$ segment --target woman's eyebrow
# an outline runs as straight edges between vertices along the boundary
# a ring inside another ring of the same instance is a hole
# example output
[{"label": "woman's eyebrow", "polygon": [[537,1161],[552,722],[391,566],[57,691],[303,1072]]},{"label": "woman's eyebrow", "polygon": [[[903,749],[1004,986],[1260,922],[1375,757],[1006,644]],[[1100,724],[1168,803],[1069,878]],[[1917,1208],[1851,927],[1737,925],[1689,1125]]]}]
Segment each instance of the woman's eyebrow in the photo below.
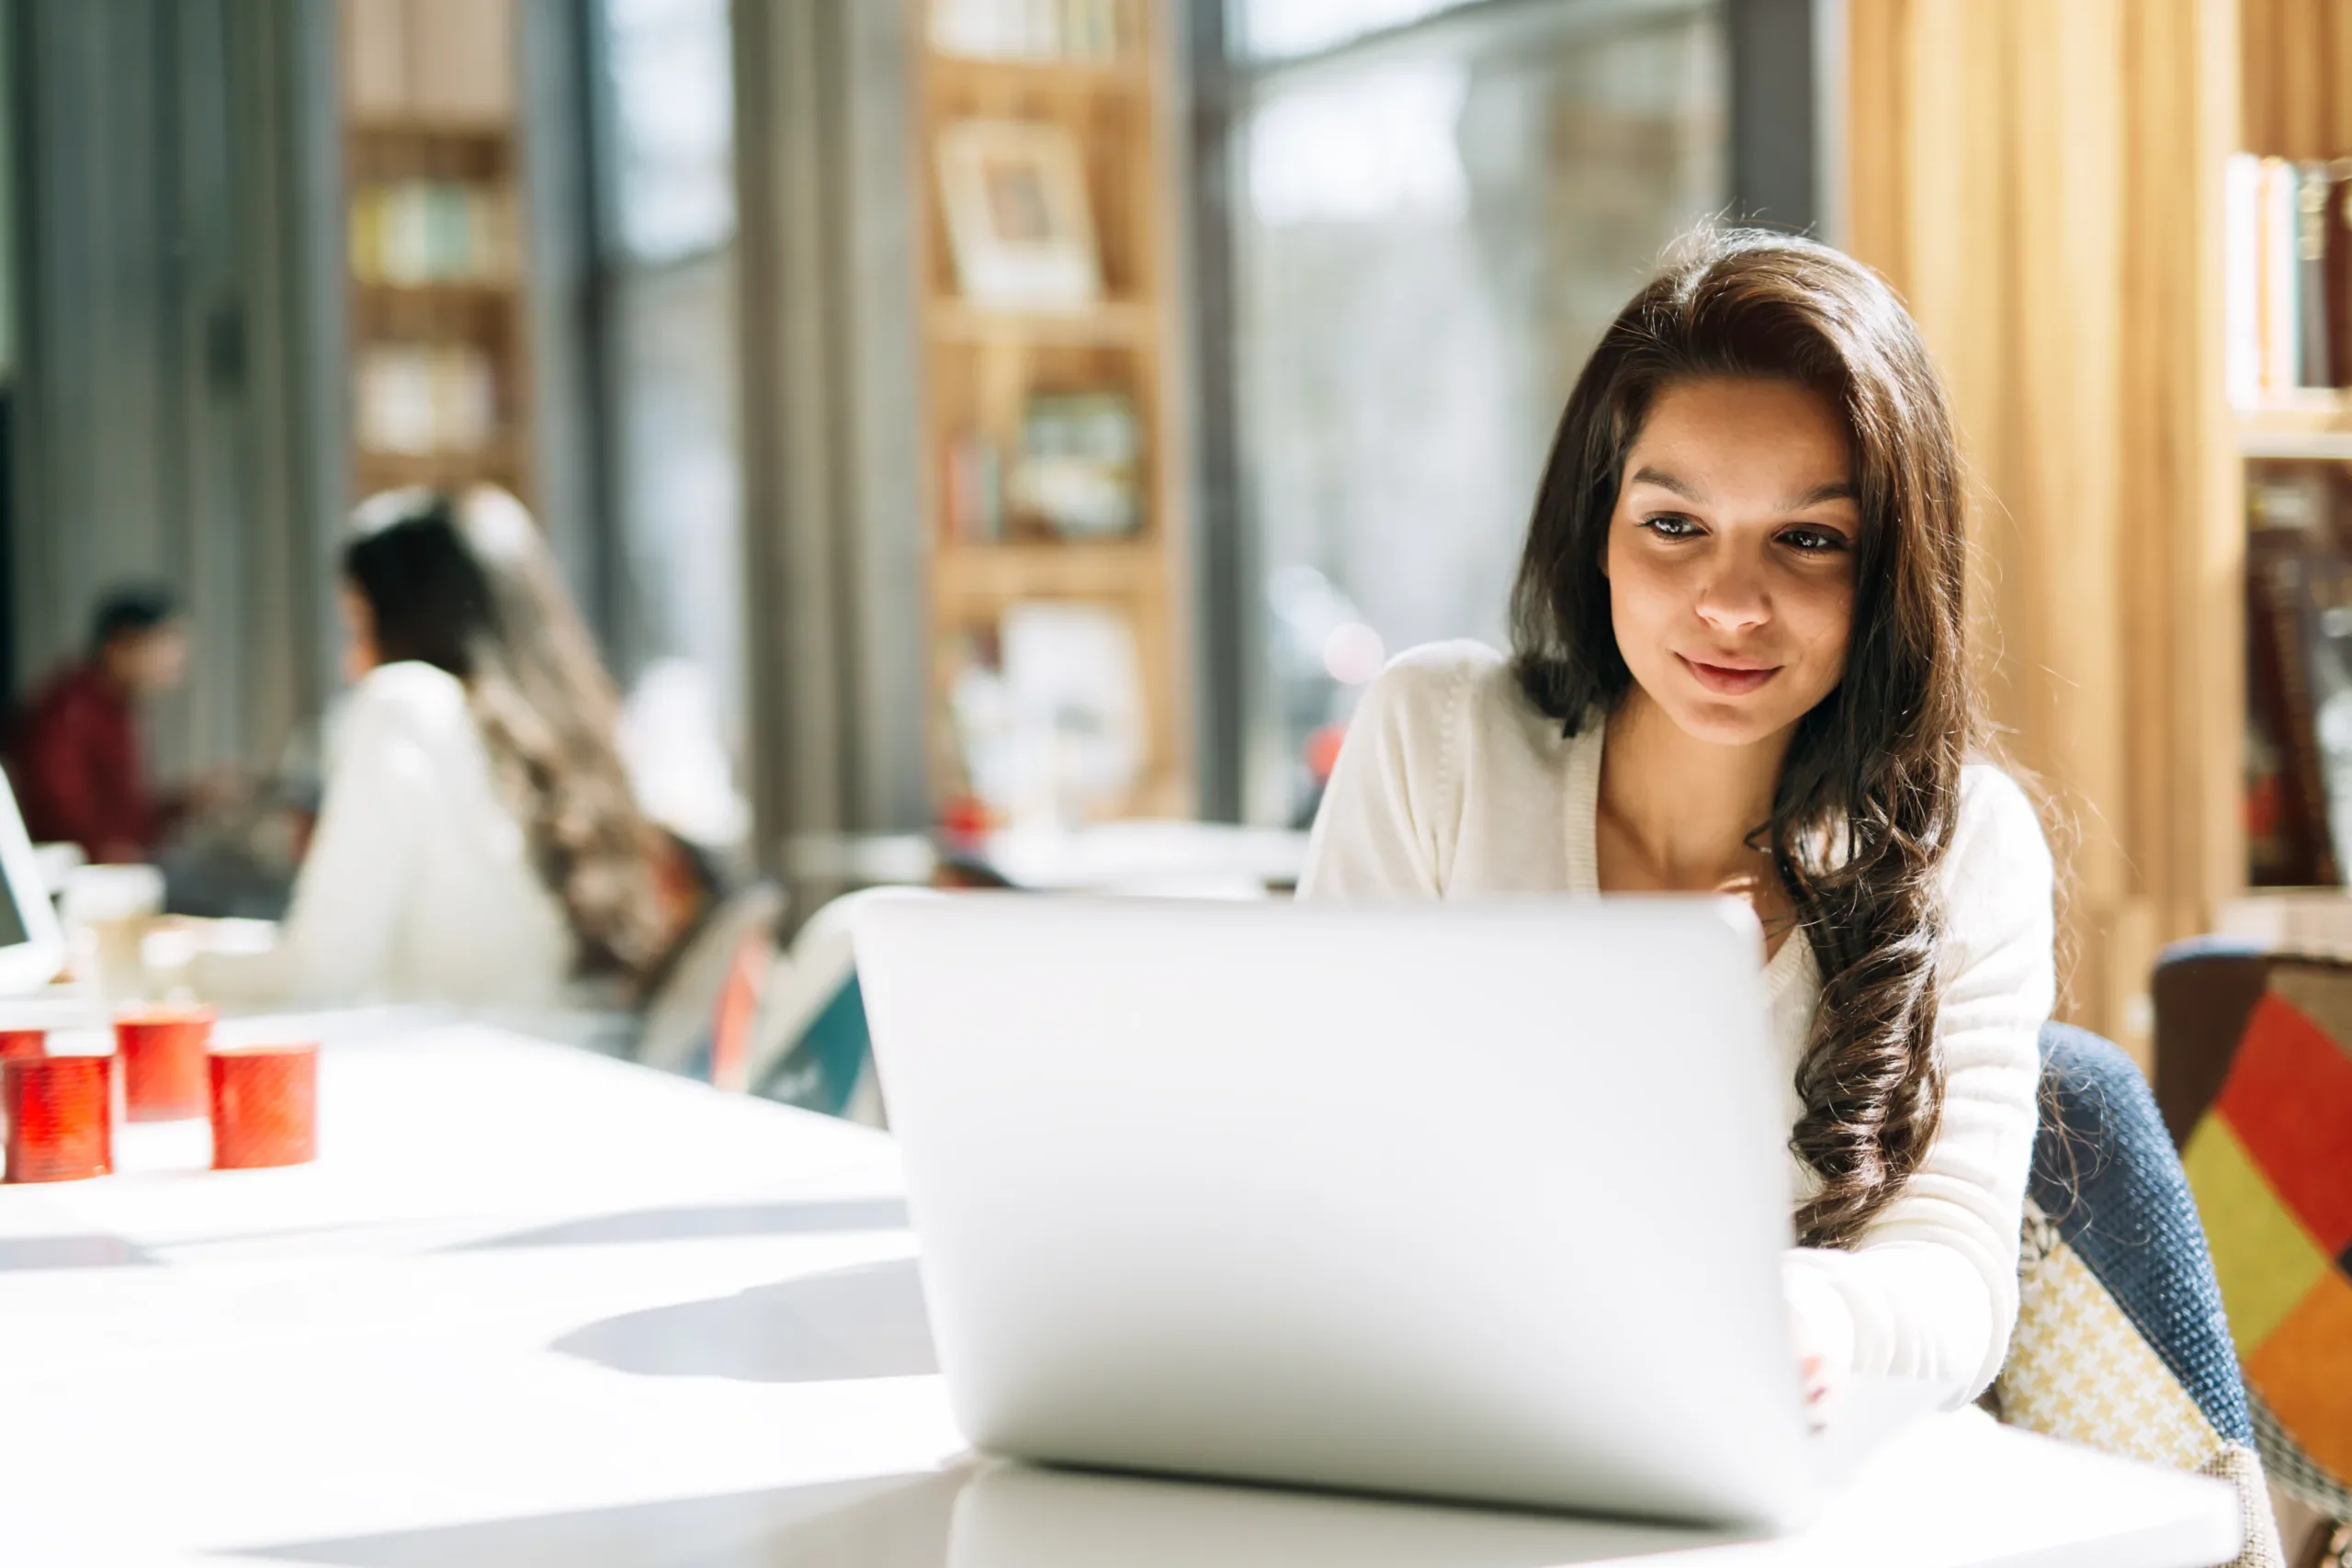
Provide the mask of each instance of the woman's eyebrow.
[{"label": "woman's eyebrow", "polygon": [[1635,470],[1628,479],[1629,484],[1649,484],[1662,488],[1695,502],[1702,499],[1701,493],[1693,487],[1668,473],[1653,467],[1645,466]]},{"label": "woman's eyebrow", "polygon": [[1858,501],[1858,492],[1850,482],[1841,480],[1816,486],[1795,499],[1783,503],[1783,511],[1800,511],[1833,500]]}]

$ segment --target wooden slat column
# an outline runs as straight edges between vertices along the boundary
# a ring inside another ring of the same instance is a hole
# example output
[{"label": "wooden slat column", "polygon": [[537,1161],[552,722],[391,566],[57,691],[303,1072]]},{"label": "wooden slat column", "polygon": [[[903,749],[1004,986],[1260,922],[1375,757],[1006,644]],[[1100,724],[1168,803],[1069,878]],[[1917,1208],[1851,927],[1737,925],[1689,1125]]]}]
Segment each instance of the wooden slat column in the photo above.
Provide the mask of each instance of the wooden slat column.
[{"label": "wooden slat column", "polygon": [[1973,479],[1972,608],[1981,670],[2010,756],[2037,775],[2070,827],[2072,981],[2062,1011],[2146,1055],[2146,971],[2158,943],[2199,930],[2244,876],[2239,798],[2242,657],[2237,467],[2220,373],[2219,190],[2222,159],[2235,141],[2235,7],[2230,0],[1849,0],[1849,247],[1904,293],[1951,385]]}]

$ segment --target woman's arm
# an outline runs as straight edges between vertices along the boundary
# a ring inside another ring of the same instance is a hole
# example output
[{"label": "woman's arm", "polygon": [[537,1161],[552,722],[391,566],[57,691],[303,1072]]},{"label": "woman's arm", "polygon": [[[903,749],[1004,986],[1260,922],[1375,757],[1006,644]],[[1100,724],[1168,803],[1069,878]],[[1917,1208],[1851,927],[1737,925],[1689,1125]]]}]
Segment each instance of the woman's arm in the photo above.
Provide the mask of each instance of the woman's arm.
[{"label": "woman's arm", "polygon": [[342,722],[318,821],[275,947],[264,953],[199,955],[192,977],[198,992],[209,999],[265,1005],[351,1002],[367,997],[383,973],[406,899],[414,845],[435,793],[432,766],[418,719],[396,692],[380,684],[356,692]]},{"label": "woman's arm", "polygon": [[1476,667],[1459,645],[1436,645],[1400,655],[1368,686],[1352,716],[1315,822],[1296,896],[1302,900],[1369,901],[1440,897],[1443,891],[1443,845],[1451,842],[1459,807],[1458,724],[1465,683]]},{"label": "woman's arm", "polygon": [[1802,1332],[1834,1356],[1841,1347],[1853,1371],[1928,1379],[1951,1385],[1955,1404],[1975,1398],[2000,1368],[2018,1311],[2017,1268],[2025,1190],[2037,1122],[2039,1034],[2054,1001],[2052,866],[2037,816],[2019,786],[1993,768],[1972,768],[1963,788],[1962,823],[1945,872],[1947,960],[1936,1036],[1947,1080],[1940,1129],[1900,1197],[1879,1214],[1852,1250],[1796,1249],[1790,1256],[1787,1288]]}]

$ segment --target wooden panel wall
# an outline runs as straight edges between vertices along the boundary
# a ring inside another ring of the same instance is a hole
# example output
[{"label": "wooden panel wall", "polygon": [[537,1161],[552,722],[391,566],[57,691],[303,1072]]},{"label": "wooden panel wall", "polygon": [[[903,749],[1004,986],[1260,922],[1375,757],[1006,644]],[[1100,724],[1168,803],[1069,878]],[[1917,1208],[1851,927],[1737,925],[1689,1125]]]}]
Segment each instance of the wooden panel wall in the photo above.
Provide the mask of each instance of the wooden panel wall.
[{"label": "wooden panel wall", "polygon": [[2352,153],[2352,7],[2338,0],[2238,0],[2240,49],[2244,70],[2245,146],[2249,151],[2295,159],[2328,158]]},{"label": "wooden panel wall", "polygon": [[2069,830],[2071,978],[2064,1012],[2146,1055],[2146,970],[2160,942],[2199,931],[2244,874],[2238,815],[2242,666],[2235,457],[2220,372],[2218,189],[2222,156],[2235,141],[2235,6],[2228,0],[1849,0],[1848,245],[1905,294],[1950,383],[1973,472],[1973,609],[1980,667],[2010,756],[2038,776]]}]

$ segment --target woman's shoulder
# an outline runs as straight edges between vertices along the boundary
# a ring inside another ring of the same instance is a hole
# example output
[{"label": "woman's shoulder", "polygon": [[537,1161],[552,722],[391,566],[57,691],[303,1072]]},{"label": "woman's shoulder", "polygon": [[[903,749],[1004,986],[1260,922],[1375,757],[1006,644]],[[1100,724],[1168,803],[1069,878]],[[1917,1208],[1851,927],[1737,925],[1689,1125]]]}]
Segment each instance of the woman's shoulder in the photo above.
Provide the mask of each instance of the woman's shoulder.
[{"label": "woman's shoulder", "polygon": [[463,682],[436,666],[418,660],[402,660],[379,665],[360,679],[353,688],[353,704],[421,713],[435,713],[464,709],[467,692]]},{"label": "woman's shoulder", "polygon": [[1391,711],[1415,716],[1466,717],[1473,721],[1533,722],[1548,723],[1527,697],[1508,655],[1475,639],[1457,639],[1418,645],[1394,657],[1375,680],[1365,699]]},{"label": "woman's shoulder", "polygon": [[1955,897],[2017,897],[2047,902],[2053,879],[2053,863],[2041,813],[2028,790],[2000,766],[1988,761],[1967,763],[1962,770],[1960,807],[1953,845],[1946,859],[1946,880]]},{"label": "woman's shoulder", "polygon": [[1400,754],[1413,766],[1434,766],[1450,775],[1465,755],[1484,756],[1514,776],[1518,762],[1544,769],[1555,764],[1566,745],[1561,726],[1540,711],[1523,691],[1510,658],[1482,642],[1464,639],[1419,645],[1394,657],[1366,692],[1349,728],[1370,730],[1381,750]]},{"label": "woman's shoulder", "polygon": [[465,683],[438,667],[419,661],[404,660],[377,666],[354,685],[340,726],[346,739],[404,739],[427,743],[471,734],[472,725]]}]

